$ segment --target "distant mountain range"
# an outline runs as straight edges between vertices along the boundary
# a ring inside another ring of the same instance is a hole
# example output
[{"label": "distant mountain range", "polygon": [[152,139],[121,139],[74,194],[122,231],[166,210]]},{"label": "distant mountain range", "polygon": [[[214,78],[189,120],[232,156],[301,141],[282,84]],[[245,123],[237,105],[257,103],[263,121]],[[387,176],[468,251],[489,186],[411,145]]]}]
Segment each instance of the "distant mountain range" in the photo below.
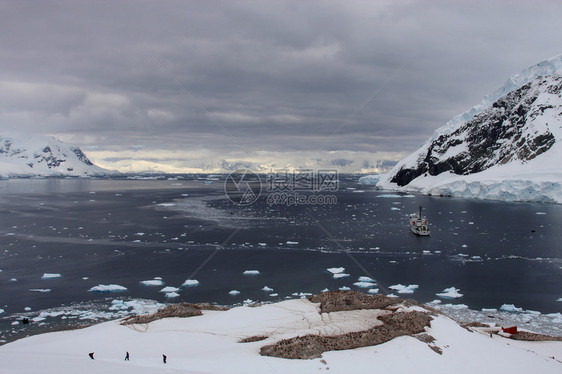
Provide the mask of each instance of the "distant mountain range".
[{"label": "distant mountain range", "polygon": [[526,69],[510,78],[505,85],[468,111],[457,116],[438,129],[424,145],[412,154],[396,164],[388,174],[361,178],[363,183],[376,183],[380,188],[415,191],[431,194],[489,199],[533,201],[562,203],[562,54]]},{"label": "distant mountain range", "polygon": [[106,175],[116,173],[96,166],[90,161],[80,148],[69,146],[58,140],[52,137],[32,136],[0,136],[0,176],[4,177],[17,176],[72,176],[83,177],[99,175]]}]

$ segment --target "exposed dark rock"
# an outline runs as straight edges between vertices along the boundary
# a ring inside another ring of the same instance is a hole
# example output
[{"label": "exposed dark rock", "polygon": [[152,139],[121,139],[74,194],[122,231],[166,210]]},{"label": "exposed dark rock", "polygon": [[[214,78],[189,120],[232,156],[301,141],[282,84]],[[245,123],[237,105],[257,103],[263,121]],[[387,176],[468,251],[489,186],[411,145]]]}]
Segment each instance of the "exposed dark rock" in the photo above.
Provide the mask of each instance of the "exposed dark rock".
[{"label": "exposed dark rock", "polygon": [[424,157],[420,159],[415,167],[403,167],[392,177],[391,182],[404,186],[416,178],[426,173],[433,176],[446,172],[451,172],[458,175],[466,175],[480,172],[498,164],[504,164],[515,160],[528,161],[549,150],[554,144],[556,139],[547,127],[533,131],[529,131],[529,122],[554,106],[536,102],[539,95],[544,91],[554,95],[560,95],[562,91],[562,76],[552,76],[547,79],[540,77],[507,94],[493,103],[491,107],[485,110],[454,131],[440,136],[431,142]]}]

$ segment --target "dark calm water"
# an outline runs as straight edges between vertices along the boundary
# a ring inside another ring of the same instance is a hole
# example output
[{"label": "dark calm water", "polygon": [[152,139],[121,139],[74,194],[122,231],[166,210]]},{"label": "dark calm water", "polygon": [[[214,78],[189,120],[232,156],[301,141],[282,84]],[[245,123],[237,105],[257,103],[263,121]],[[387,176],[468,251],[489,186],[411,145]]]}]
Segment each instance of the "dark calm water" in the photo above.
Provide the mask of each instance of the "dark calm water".
[{"label": "dark calm water", "polygon": [[[367,291],[354,285],[360,276],[372,276],[381,292],[398,283],[420,285],[414,293],[406,296],[425,303],[439,298],[435,294],[451,286],[458,288],[464,297],[446,302],[467,304],[470,309],[495,308],[507,304],[544,313],[562,313],[562,264],[562,207],[556,205],[491,202],[388,193],[359,185],[350,177],[341,179],[336,205],[268,206],[265,195],[248,207],[235,206],[224,195],[222,180],[207,185],[203,180],[132,180],[22,179],[0,180],[0,310],[0,339],[7,340],[62,322],[60,318],[39,318],[28,327],[14,322],[24,316],[34,319],[44,309],[66,307],[103,313],[111,299],[146,299],[161,302],[213,302],[230,305],[249,299],[256,301],[276,301],[302,293],[317,293],[326,288],[333,290],[343,287]],[[423,206],[432,228],[431,237],[418,237],[409,232],[406,215],[415,211],[419,205]],[[170,299],[157,287],[143,286],[140,281],[161,277],[165,285],[180,288],[178,297]],[[95,293],[87,290],[101,284],[117,284],[128,289],[118,293]],[[343,266],[348,277],[335,279],[325,269]],[[191,276],[200,282],[196,287],[180,287]],[[44,273],[61,274],[60,278],[42,279]],[[259,270],[260,275],[243,275],[244,270]],[[228,294],[232,290],[240,291],[237,295]],[[266,285],[274,291],[261,290]]]}]

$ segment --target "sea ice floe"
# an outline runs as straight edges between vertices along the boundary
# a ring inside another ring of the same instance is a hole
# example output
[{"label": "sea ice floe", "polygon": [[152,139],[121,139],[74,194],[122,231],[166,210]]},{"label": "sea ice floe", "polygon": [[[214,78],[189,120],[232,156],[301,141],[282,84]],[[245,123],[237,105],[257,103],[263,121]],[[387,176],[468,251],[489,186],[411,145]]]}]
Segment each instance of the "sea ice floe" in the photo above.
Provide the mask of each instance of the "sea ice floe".
[{"label": "sea ice floe", "polygon": [[368,288],[372,287],[376,285],[376,283],[363,281],[364,282],[356,282],[352,284],[356,286],[356,287],[363,288]]},{"label": "sea ice floe", "polygon": [[398,292],[400,294],[412,294],[419,286],[415,284],[413,284],[406,286],[401,284],[397,284],[389,287],[389,288],[394,290]]},{"label": "sea ice floe", "polygon": [[260,273],[260,271],[258,270],[247,270],[242,273],[245,275],[259,275]]},{"label": "sea ice floe", "polygon": [[300,243],[296,241],[286,241],[286,244],[289,245],[297,245]]},{"label": "sea ice floe", "polygon": [[371,288],[373,289],[369,289],[368,292],[370,294],[376,294],[380,291],[379,290],[378,288]]},{"label": "sea ice floe", "polygon": [[523,308],[519,307],[517,307],[513,304],[503,304],[500,308],[500,310],[507,312],[515,313],[519,313],[523,312]]},{"label": "sea ice floe", "polygon": [[268,295],[271,297],[276,297],[280,295],[277,293],[272,293]]},{"label": "sea ice floe", "polygon": [[441,298],[448,299],[460,298],[464,295],[458,292],[461,290],[454,287],[450,287],[445,289],[440,293],[435,294]]},{"label": "sea ice floe", "polygon": [[375,282],[375,280],[370,277],[366,276],[359,276],[358,279],[359,282]]},{"label": "sea ice floe", "polygon": [[25,307],[24,310],[26,311],[30,311],[33,309],[30,307]]},{"label": "sea ice floe", "polygon": [[51,289],[29,289],[30,292],[47,293],[51,292]]},{"label": "sea ice floe", "polygon": [[333,274],[341,273],[345,271],[345,268],[343,267],[333,267],[335,268],[331,268],[325,269],[329,272]]},{"label": "sea ice floe", "polygon": [[495,308],[482,308],[481,311],[487,313],[493,313],[497,312],[497,309]]},{"label": "sea ice floe", "polygon": [[127,290],[127,288],[123,286],[114,284],[110,284],[106,285],[101,284],[93,287],[88,290],[90,292],[122,292]]},{"label": "sea ice floe", "polygon": [[558,302],[562,302],[562,297],[560,298],[557,299]]},{"label": "sea ice floe", "polygon": [[168,298],[175,298],[179,296],[180,296],[180,294],[176,292],[169,292],[165,294],[165,297]]},{"label": "sea ice floe", "polygon": [[335,273],[337,274],[333,274],[333,278],[336,279],[348,277],[350,276],[350,274],[344,273]]},{"label": "sea ice floe", "polygon": [[186,279],[182,285],[182,286],[191,287],[197,286],[199,285],[199,281],[195,279]]},{"label": "sea ice floe", "polygon": [[44,273],[41,279],[50,279],[59,278],[63,276],[58,273]]},{"label": "sea ice floe", "polygon": [[294,292],[296,293],[292,293],[292,296],[303,298],[305,298],[313,295],[311,294],[313,293],[299,292]]},{"label": "sea ice floe", "polygon": [[273,290],[273,288],[266,286],[265,286],[260,290],[267,292],[272,292]]},{"label": "sea ice floe", "polygon": [[346,286],[342,286],[344,287],[340,287],[339,290],[342,291],[346,291],[350,290],[350,288]]},{"label": "sea ice floe", "polygon": [[181,291],[180,290],[180,289],[176,287],[171,286],[167,286],[163,288],[158,292],[168,293],[175,292]]},{"label": "sea ice floe", "polygon": [[146,280],[140,281],[141,284],[145,286],[160,286],[164,285],[164,282],[160,279],[155,279],[157,278],[150,280]]},{"label": "sea ice floe", "polygon": [[228,293],[232,296],[235,296],[241,293],[239,292],[241,291],[236,290],[232,290]]},{"label": "sea ice floe", "polygon": [[8,281],[13,282],[17,282],[18,281],[17,278],[12,278]]},{"label": "sea ice floe", "polygon": [[544,215],[547,213],[543,212],[536,212],[537,215]]},{"label": "sea ice floe", "polygon": [[0,309],[0,314],[2,314],[6,311],[4,309]]}]

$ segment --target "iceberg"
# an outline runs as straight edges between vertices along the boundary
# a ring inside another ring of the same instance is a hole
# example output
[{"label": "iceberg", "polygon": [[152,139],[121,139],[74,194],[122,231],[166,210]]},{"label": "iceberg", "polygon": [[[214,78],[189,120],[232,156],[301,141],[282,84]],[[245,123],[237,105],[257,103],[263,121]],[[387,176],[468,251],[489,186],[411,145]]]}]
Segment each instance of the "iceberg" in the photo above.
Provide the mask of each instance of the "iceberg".
[{"label": "iceberg", "polygon": [[163,288],[158,292],[168,293],[175,292],[181,291],[180,290],[180,289],[176,287],[171,286],[167,286]]},{"label": "iceberg", "polygon": [[87,291],[92,292],[99,292],[103,293],[108,292],[120,292],[127,291],[127,288],[123,286],[114,284],[105,285],[101,284],[100,285],[92,287]]},{"label": "iceberg", "polygon": [[349,275],[351,274],[343,273],[335,273],[337,274],[333,274],[333,278],[336,279],[347,277],[351,276]]},{"label": "iceberg", "polygon": [[245,275],[259,275],[260,273],[260,271],[256,270],[247,270],[242,273]]},{"label": "iceberg", "polygon": [[447,299],[461,298],[464,295],[458,292],[461,290],[454,287],[444,289],[441,293],[437,293],[436,295],[442,298]]},{"label": "iceberg", "polygon": [[272,292],[273,290],[274,289],[267,286],[265,286],[260,290],[267,292]]},{"label": "iceberg", "polygon": [[150,280],[146,280],[139,282],[145,286],[160,286],[164,285],[164,282],[160,279],[155,279],[157,278]]},{"label": "iceberg", "polygon": [[51,292],[51,289],[29,289],[30,292],[47,293]]},{"label": "iceberg", "polygon": [[352,284],[360,288],[370,288],[376,285],[376,283],[363,281],[361,282],[356,282]]},{"label": "iceberg", "polygon": [[180,296],[180,294],[176,292],[169,292],[165,294],[165,297],[168,298],[175,298],[179,296]]},{"label": "iceberg", "polygon": [[412,294],[419,286],[414,284],[406,286],[401,284],[397,284],[389,287],[389,288],[394,290],[398,292],[400,294]]},{"label": "iceberg", "polygon": [[182,285],[183,286],[192,287],[197,286],[199,285],[199,281],[194,279],[186,279]]},{"label": "iceberg", "polygon": [[519,313],[523,312],[523,308],[517,307],[513,304],[503,304],[500,308],[500,310],[507,312],[514,313]]},{"label": "iceberg", "polygon": [[339,267],[335,268],[328,268],[327,271],[333,274],[341,273],[346,270],[345,269],[344,267]]},{"label": "iceberg", "polygon": [[235,296],[240,294],[240,291],[236,290],[231,290],[229,293],[230,295]]},{"label": "iceberg", "polygon": [[60,278],[62,275],[58,273],[44,273],[42,277],[40,278],[45,279],[49,279]]}]

